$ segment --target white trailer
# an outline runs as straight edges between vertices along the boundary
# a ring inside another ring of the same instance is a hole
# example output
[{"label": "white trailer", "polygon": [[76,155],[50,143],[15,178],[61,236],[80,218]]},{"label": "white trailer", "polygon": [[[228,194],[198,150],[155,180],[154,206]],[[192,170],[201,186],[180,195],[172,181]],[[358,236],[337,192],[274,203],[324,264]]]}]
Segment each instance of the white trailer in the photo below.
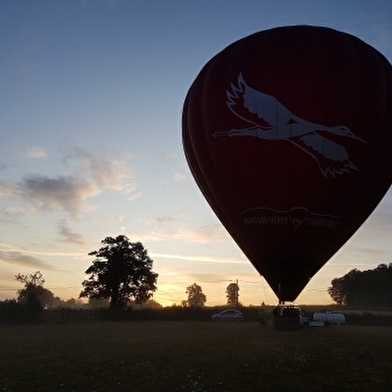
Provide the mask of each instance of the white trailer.
[{"label": "white trailer", "polygon": [[324,325],[328,323],[331,325],[340,325],[345,323],[345,317],[342,313],[328,312],[315,312],[313,316],[313,321],[319,323],[323,323]]}]

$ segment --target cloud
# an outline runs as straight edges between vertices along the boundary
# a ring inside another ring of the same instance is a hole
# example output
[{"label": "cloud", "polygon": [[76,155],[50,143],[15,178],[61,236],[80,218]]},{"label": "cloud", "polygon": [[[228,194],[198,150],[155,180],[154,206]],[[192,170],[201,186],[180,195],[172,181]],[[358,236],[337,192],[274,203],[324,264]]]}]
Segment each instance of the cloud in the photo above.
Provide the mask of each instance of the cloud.
[{"label": "cloud", "polygon": [[117,159],[110,159],[104,156],[81,149],[75,149],[72,154],[67,157],[67,162],[71,161],[76,165],[73,174],[52,176],[37,174],[31,174],[27,176],[18,184],[0,182],[0,197],[18,197],[35,207],[45,211],[51,211],[57,209],[63,210],[75,219],[82,213],[90,209],[87,200],[98,195],[107,190],[111,190],[125,194],[130,199],[138,197],[136,190],[136,185],[124,161]]},{"label": "cloud", "polygon": [[169,161],[170,160],[174,161],[178,159],[178,153],[174,152],[168,152],[164,155],[166,155],[166,159],[167,157]]},{"label": "cloud", "polygon": [[[0,207],[0,221],[5,222],[12,222],[16,219],[17,219],[36,216],[37,215],[37,211],[33,208],[26,208],[19,206],[11,206],[9,207]],[[26,225],[26,223],[23,224]]]},{"label": "cloud", "polygon": [[34,158],[43,158],[47,156],[46,150],[42,148],[37,146],[34,146],[26,150],[26,153],[29,157]]},{"label": "cloud", "polygon": [[175,173],[174,176],[174,181],[176,182],[183,181],[187,179],[187,176],[185,174],[181,173]]},{"label": "cloud", "polygon": [[134,184],[131,184],[132,177],[129,172],[129,170],[123,160],[117,159],[110,160],[103,155],[95,154],[83,149],[74,149],[74,156],[84,161],[86,166],[81,171],[90,178],[90,182],[99,188],[103,188],[126,192],[134,192]]},{"label": "cloud", "polygon": [[160,224],[172,222],[174,221],[174,218],[170,216],[164,215],[160,215],[162,216],[148,216],[142,219],[143,221],[144,222],[150,224],[154,223],[156,224]]},{"label": "cloud", "polygon": [[0,198],[3,198],[15,195],[17,193],[18,189],[18,187],[13,184],[5,182],[6,181],[0,181]]},{"label": "cloud", "polygon": [[65,223],[60,223],[58,226],[59,232],[61,236],[61,241],[78,245],[81,245],[86,244],[82,235],[73,231],[68,227],[67,227]]},{"label": "cloud", "polygon": [[207,244],[225,241],[229,238],[227,233],[220,223],[208,224],[195,227],[183,226],[179,223],[177,215],[153,215],[145,216],[140,221],[148,226],[145,233],[130,233],[130,237],[135,237],[140,238],[141,241],[159,241],[178,240],[187,242]]},{"label": "cloud", "polygon": [[231,281],[231,279],[230,279],[226,276],[222,276],[221,274],[215,273],[190,273],[188,276],[188,280],[190,280],[194,282],[199,282],[204,284],[207,283],[223,283],[227,282],[227,286]]},{"label": "cloud", "polygon": [[51,210],[57,208],[64,209],[74,217],[87,208],[85,201],[88,197],[91,197],[98,193],[94,186],[89,182],[73,176],[60,176],[56,178],[51,178],[47,176],[36,175],[32,175],[24,179],[20,185],[20,193],[24,199],[36,205],[43,210]]},{"label": "cloud", "polygon": [[220,224],[212,224],[210,225],[205,225],[197,228],[193,228],[187,227],[178,229],[170,235],[171,237],[178,240],[193,242],[202,243],[218,242],[227,240],[227,235]]},{"label": "cloud", "polygon": [[138,237],[142,242],[151,241],[159,241],[178,240],[188,242],[205,244],[214,243],[225,241],[229,238],[220,225],[207,225],[199,228],[181,227],[171,227],[168,225],[159,225],[154,229],[149,230],[147,234],[140,233],[134,234],[135,233],[128,235],[131,237]]},{"label": "cloud", "polygon": [[151,253],[151,257],[163,258],[168,259],[177,259],[189,261],[193,261],[210,263],[229,264],[239,264],[243,265],[248,263],[246,260],[235,259],[231,259],[222,257],[221,258],[217,257],[203,256],[197,256],[183,255],[175,254],[155,253]]},{"label": "cloud", "polygon": [[39,259],[22,253],[17,251],[0,251],[0,261],[11,264],[14,264],[26,267],[33,268],[38,268],[36,269],[43,268],[53,270],[53,267],[47,264],[43,261]]}]

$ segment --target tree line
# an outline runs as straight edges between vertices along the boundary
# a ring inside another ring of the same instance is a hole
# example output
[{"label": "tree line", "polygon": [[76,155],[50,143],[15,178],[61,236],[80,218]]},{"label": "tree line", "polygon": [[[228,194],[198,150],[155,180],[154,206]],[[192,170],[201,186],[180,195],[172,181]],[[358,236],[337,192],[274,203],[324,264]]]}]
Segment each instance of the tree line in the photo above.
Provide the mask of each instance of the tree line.
[{"label": "tree line", "polygon": [[[87,254],[94,257],[92,264],[85,272],[89,277],[82,282],[83,288],[77,300],[73,299],[64,302],[49,290],[44,287],[45,280],[40,271],[26,275],[18,273],[14,278],[25,286],[18,291],[17,300],[0,301],[0,310],[9,310],[16,307],[32,315],[36,315],[45,308],[76,308],[82,305],[80,298],[88,298],[91,307],[107,307],[113,310],[123,309],[132,304],[136,305],[150,303],[161,306],[151,299],[157,288],[158,274],[152,270],[153,262],[141,242],[131,242],[125,235],[120,235],[114,238],[108,237],[101,241],[103,247]],[[181,306],[192,308],[204,308],[207,298],[200,285],[194,283],[186,288],[187,299],[182,301]],[[238,284],[232,283],[226,288],[227,303],[231,306],[239,306],[239,289]]]},{"label": "tree line", "polygon": [[[130,305],[145,304],[149,302],[157,307],[161,306],[152,300],[153,294],[157,289],[158,274],[152,270],[153,262],[141,242],[131,242],[125,235],[120,235],[114,238],[108,237],[101,241],[102,245],[100,249],[87,254],[94,257],[92,264],[85,272],[89,277],[82,282],[83,288],[77,300],[73,299],[64,302],[44,287],[45,279],[39,271],[29,275],[17,274],[14,278],[25,286],[18,291],[17,299],[0,301],[0,310],[11,309],[17,306],[31,315],[35,315],[45,308],[69,308],[82,307],[81,298],[87,298],[92,308],[107,307],[113,310],[124,309]],[[333,300],[339,305],[364,306],[392,306],[392,262],[388,265],[382,264],[372,270],[361,271],[357,269],[352,270],[342,277],[333,279],[327,290]],[[186,288],[187,299],[181,302],[181,307],[200,308],[205,306],[207,299],[200,285],[194,283]],[[239,299],[239,287],[237,282],[228,284],[226,291],[227,305],[231,307],[241,306]]]},{"label": "tree line", "polygon": [[361,306],[369,306],[392,307],[392,262],[389,265],[383,264],[378,265],[375,269],[361,271],[357,269],[353,269],[342,277],[333,279],[329,288],[328,286],[328,292],[331,297],[338,305]]}]

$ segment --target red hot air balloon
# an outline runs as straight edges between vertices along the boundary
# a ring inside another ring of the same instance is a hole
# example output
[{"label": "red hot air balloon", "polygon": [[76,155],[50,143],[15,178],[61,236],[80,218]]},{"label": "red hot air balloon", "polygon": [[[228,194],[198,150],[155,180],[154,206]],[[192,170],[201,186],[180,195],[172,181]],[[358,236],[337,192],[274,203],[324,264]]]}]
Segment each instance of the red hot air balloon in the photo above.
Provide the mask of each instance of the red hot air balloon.
[{"label": "red hot air balloon", "polygon": [[195,180],[215,213],[260,274],[265,277],[280,301],[294,301],[310,279],[353,234],[379,203],[392,182],[392,66],[378,51],[354,36],[327,28],[306,26],[291,26],[262,31],[235,42],[211,59],[200,72],[187,94],[183,111],[183,142],[186,157]]}]

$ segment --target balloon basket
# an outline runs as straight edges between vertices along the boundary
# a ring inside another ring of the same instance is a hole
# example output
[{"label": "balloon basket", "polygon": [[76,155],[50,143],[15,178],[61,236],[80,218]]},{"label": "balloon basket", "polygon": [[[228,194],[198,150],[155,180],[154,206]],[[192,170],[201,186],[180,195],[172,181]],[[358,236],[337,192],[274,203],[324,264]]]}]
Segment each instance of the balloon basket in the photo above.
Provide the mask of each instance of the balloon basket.
[{"label": "balloon basket", "polygon": [[276,330],[298,330],[302,328],[301,321],[301,311],[299,307],[291,306],[278,306],[273,312],[273,328]]}]

